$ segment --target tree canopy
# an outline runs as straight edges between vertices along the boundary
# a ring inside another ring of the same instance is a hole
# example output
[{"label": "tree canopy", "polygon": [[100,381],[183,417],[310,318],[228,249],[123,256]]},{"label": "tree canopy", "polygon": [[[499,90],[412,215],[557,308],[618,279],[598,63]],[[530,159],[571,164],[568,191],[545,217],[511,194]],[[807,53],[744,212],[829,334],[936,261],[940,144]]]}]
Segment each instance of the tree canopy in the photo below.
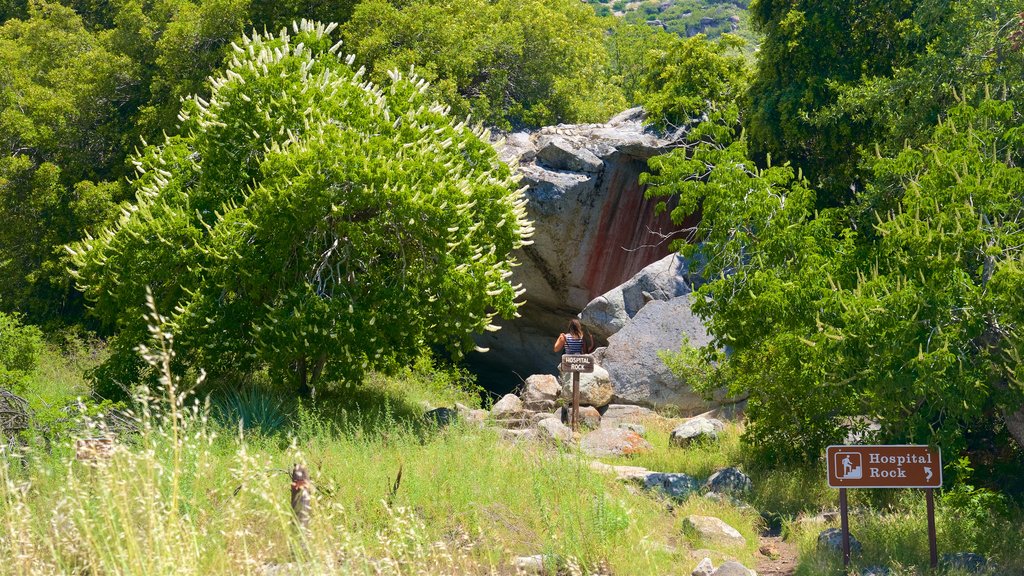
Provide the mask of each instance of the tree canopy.
[{"label": "tree canopy", "polygon": [[113,225],[72,249],[78,282],[100,317],[118,327],[113,356],[99,373],[108,386],[138,382],[140,366],[132,349],[146,336],[141,305],[148,286],[176,334],[183,365],[202,367],[216,377],[268,366],[274,373],[295,375],[301,386],[311,386],[320,378],[356,380],[368,369],[386,369],[418,355],[428,344],[443,344],[456,354],[473,345],[469,335],[490,328],[493,316],[514,314],[518,292],[509,284],[511,253],[530,232],[520,192],[481,129],[465,126],[429,97],[426,81],[394,72],[381,87],[365,79],[329,36],[331,27],[304,21],[290,34],[250,36],[238,43],[225,71],[212,78],[209,98],[192,97],[183,108],[181,133],[146,149],[132,160],[140,171],[134,183],[136,198]]}]

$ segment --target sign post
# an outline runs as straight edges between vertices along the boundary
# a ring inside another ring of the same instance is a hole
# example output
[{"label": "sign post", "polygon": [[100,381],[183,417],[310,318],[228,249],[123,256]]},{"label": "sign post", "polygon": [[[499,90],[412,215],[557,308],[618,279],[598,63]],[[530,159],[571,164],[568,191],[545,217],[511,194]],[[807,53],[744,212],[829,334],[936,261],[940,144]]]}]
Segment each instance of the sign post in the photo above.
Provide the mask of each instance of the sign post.
[{"label": "sign post", "polygon": [[843,557],[844,566],[848,566],[850,558],[848,512],[846,488],[921,488],[926,490],[930,555],[931,568],[937,568],[938,561],[934,515],[934,489],[942,486],[941,451],[924,445],[835,445],[827,447],[826,454],[829,487],[839,488]]},{"label": "sign post", "polygon": [[590,373],[594,372],[594,360],[592,356],[588,355],[569,355],[567,354],[562,356],[562,361],[560,368],[563,373],[572,373],[573,385],[573,394],[571,410],[571,427],[574,432],[577,431],[579,415],[579,375],[581,372],[586,373]]}]

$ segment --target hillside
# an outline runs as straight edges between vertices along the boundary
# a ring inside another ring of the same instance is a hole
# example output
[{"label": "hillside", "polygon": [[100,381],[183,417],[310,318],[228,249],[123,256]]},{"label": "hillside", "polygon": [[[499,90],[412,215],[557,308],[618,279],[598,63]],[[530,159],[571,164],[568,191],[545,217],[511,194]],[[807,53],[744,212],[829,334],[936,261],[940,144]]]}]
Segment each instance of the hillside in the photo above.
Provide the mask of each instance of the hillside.
[{"label": "hillside", "polygon": [[749,4],[749,0],[651,0],[643,2],[629,2],[625,0],[587,0],[594,8],[597,14],[603,16],[616,15],[634,23],[648,23],[653,26],[659,26],[667,31],[683,37],[691,37],[702,33],[711,38],[716,38],[724,33],[736,34],[750,41],[754,40],[756,36],[752,29],[747,9]]}]

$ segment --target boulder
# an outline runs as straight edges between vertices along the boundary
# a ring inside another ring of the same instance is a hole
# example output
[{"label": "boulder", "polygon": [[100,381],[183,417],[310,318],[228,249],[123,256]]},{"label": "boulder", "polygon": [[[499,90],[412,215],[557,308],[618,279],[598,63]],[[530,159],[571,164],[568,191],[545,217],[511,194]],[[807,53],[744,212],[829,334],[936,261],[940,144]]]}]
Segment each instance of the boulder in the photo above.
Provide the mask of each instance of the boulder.
[{"label": "boulder", "polygon": [[602,124],[562,125],[511,134],[494,144],[502,159],[514,166],[526,188],[527,212],[535,227],[532,243],[514,254],[522,265],[514,269],[512,281],[524,285],[526,304],[519,309],[519,318],[494,322],[503,329],[478,336],[477,343],[491,352],[470,354],[470,364],[492,382],[506,373],[544,373],[558,364],[558,355],[552,351],[552,342],[565,327],[568,318],[586,307],[587,303],[631,278],[645,267],[671,253],[665,236],[674,237],[679,229],[667,212],[655,213],[654,208],[660,199],[646,198],[638,176],[647,170],[647,159],[674,149],[685,141],[685,129],[663,134],[644,124],[642,109],[631,109]]},{"label": "boulder", "polygon": [[544,557],[541,555],[535,555],[531,556],[524,556],[518,557],[512,562],[518,574],[532,575],[535,574],[543,574],[545,569],[544,566]]},{"label": "boulder", "polygon": [[748,493],[752,490],[753,484],[749,477],[735,467],[729,467],[717,471],[711,475],[705,484],[705,488],[710,492],[737,495]]},{"label": "boulder", "polygon": [[713,401],[708,401],[674,375],[658,355],[661,350],[678,351],[685,335],[691,346],[698,347],[709,343],[711,339],[700,320],[691,312],[689,294],[666,301],[652,301],[641,309],[626,326],[610,337],[602,365],[609,373],[614,391],[614,402],[650,406],[671,405],[690,415],[700,414],[723,403],[724,392],[718,393]]},{"label": "boulder", "polygon": [[756,573],[737,561],[727,561],[713,572],[711,576],[756,576]]},{"label": "boulder", "polygon": [[610,473],[615,475],[617,480],[624,481],[638,481],[643,482],[652,472],[646,468],[634,466],[619,466],[606,464],[596,460],[592,460],[589,465],[592,470],[604,473]]},{"label": "boulder", "polygon": [[456,402],[455,407],[458,413],[459,418],[464,422],[468,424],[480,427],[484,426],[489,415],[488,411],[481,409],[473,409]]},{"label": "boulder", "polygon": [[695,493],[699,490],[700,484],[695,478],[681,473],[650,473],[644,479],[644,485],[645,489],[659,491],[674,499],[682,501],[687,499],[690,495]]},{"label": "boulder", "polygon": [[691,443],[698,441],[716,441],[718,438],[718,433],[725,428],[724,424],[719,420],[711,418],[693,418],[676,427],[671,433],[669,440],[670,445],[687,448]]},{"label": "boulder", "polygon": [[[596,364],[592,373],[580,373],[580,398],[579,403],[586,406],[603,407],[611,401],[613,394],[613,389],[608,371]],[[561,396],[567,404],[571,404],[573,390],[572,373],[561,374],[560,380],[561,386]]]},{"label": "boulder", "polygon": [[[829,528],[819,533],[817,540],[817,545],[818,549],[842,554],[842,531],[838,528]],[[851,555],[859,555],[863,546],[851,533],[849,534]]]},{"label": "boulder", "polygon": [[684,529],[692,533],[701,541],[711,545],[738,546],[745,546],[746,540],[738,531],[717,517],[694,515],[690,515],[684,521]]},{"label": "boulder", "polygon": [[584,435],[581,439],[580,446],[583,452],[588,456],[596,458],[625,456],[650,452],[653,448],[648,442],[634,432],[616,428],[599,428]]},{"label": "boulder", "polygon": [[550,411],[554,408],[561,389],[560,384],[555,376],[548,374],[536,374],[528,377],[525,381],[521,398],[526,409],[537,411]]},{"label": "boulder", "polygon": [[529,429],[500,429],[499,434],[500,438],[506,441],[517,443],[527,441],[533,441],[538,440],[540,436],[536,429],[531,428]]},{"label": "boulder", "polygon": [[603,408],[602,415],[602,421],[607,425],[616,425],[623,423],[644,424],[659,417],[656,412],[648,408],[634,405],[615,404],[611,404]]},{"label": "boulder", "polygon": [[580,314],[581,321],[597,338],[606,339],[621,329],[649,302],[653,300],[666,301],[676,297],[688,294],[701,284],[699,275],[690,271],[691,267],[688,261],[678,254],[670,254],[647,266],[624,283],[590,301]]},{"label": "boulder", "polygon": [[493,418],[498,419],[504,419],[519,418],[524,416],[524,406],[522,401],[515,394],[507,394],[493,405],[490,413]]},{"label": "boulder", "polygon": [[1008,411],[1004,412],[1004,420],[1007,430],[1016,441],[1019,446],[1024,447],[1024,407],[1021,407],[1020,409],[1012,413]]},{"label": "boulder", "polygon": [[616,425],[616,427],[632,431],[642,436],[646,436],[646,429],[643,425],[639,424],[632,423],[626,422],[621,422]]},{"label": "boulder", "polygon": [[555,417],[549,417],[537,423],[535,427],[538,438],[551,441],[557,444],[566,444],[571,442],[573,438],[572,430]]}]

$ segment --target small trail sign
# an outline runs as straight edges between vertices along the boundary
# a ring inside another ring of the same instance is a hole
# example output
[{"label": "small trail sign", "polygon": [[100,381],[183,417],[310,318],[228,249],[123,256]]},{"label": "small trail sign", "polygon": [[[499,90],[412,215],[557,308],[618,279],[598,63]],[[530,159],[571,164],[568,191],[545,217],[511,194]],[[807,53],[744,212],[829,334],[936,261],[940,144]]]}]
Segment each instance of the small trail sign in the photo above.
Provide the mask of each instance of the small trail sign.
[{"label": "small trail sign", "polygon": [[868,445],[850,446],[834,445],[827,448],[828,483],[830,487],[839,488],[937,488],[942,486],[942,474],[941,451],[924,445]]},{"label": "small trail sign", "polygon": [[564,354],[562,358],[560,369],[563,373],[572,373],[573,389],[572,404],[570,416],[571,422],[571,427],[574,432],[578,430],[579,410],[579,391],[580,373],[593,373],[595,365],[594,358],[589,355],[576,355]]},{"label": "small trail sign", "polygon": [[843,560],[844,566],[848,566],[850,561],[849,527],[847,493],[847,488],[925,488],[928,520],[928,536],[931,568],[937,568],[938,560],[934,514],[934,488],[942,487],[942,473],[941,450],[922,445],[833,445],[826,448],[827,474],[829,487],[839,488]]},{"label": "small trail sign", "polygon": [[594,372],[594,360],[592,356],[588,355],[567,355],[562,355],[562,360],[560,368],[562,372],[590,373]]}]

